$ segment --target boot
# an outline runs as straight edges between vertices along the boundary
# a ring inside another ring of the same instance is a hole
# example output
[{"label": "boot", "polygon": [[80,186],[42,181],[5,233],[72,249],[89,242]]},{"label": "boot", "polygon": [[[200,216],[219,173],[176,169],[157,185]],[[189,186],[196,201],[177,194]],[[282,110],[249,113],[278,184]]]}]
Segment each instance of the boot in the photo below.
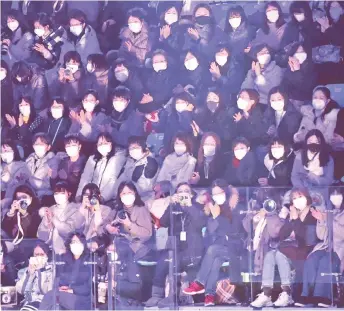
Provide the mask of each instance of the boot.
[{"label": "boot", "polygon": [[161,287],[153,286],[152,289],[152,297],[145,303],[145,307],[149,308],[158,306],[158,304],[165,296],[165,289]]}]

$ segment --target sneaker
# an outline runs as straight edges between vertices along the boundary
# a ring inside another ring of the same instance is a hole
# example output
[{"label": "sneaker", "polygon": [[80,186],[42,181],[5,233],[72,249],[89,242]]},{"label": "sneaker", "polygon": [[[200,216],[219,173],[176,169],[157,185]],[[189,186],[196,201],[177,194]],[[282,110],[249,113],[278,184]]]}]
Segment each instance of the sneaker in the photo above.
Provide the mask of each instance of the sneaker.
[{"label": "sneaker", "polygon": [[192,295],[201,294],[205,292],[205,289],[203,285],[197,282],[192,282],[188,287],[183,290],[183,293],[186,295]]},{"label": "sneaker", "polygon": [[329,308],[332,306],[330,304],[320,303],[318,303],[318,307],[325,308]]},{"label": "sneaker", "polygon": [[206,295],[205,297],[205,301],[204,306],[206,307],[211,306],[215,306],[215,296],[213,295]]},{"label": "sneaker", "polygon": [[294,304],[294,302],[292,298],[288,293],[283,291],[279,296],[277,300],[273,303],[274,307],[286,307]]},{"label": "sneaker", "polygon": [[298,302],[295,302],[294,306],[303,308],[306,307],[312,307],[314,306],[314,302],[312,300],[307,297],[301,296]]},{"label": "sneaker", "polygon": [[256,300],[251,303],[251,306],[255,308],[269,307],[273,306],[273,304],[271,300],[271,297],[266,296],[263,292],[257,296]]}]

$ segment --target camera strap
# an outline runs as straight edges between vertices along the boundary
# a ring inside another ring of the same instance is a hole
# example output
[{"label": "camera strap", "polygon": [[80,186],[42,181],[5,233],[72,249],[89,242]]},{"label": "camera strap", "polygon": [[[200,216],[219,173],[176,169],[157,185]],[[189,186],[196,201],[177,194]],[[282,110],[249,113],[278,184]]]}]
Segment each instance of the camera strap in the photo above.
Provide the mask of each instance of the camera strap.
[{"label": "camera strap", "polygon": [[[20,213],[18,210],[17,215],[17,219],[18,231],[16,236],[12,243],[15,245],[18,245],[24,238],[24,233],[23,229],[21,225],[21,220]],[[21,238],[20,236],[21,234]]]},{"label": "camera strap", "polygon": [[[58,126],[53,139],[51,145],[55,144],[54,143],[59,130],[62,122],[63,121],[63,117],[62,116]],[[51,124],[50,124],[48,128],[48,132],[49,134]]]}]

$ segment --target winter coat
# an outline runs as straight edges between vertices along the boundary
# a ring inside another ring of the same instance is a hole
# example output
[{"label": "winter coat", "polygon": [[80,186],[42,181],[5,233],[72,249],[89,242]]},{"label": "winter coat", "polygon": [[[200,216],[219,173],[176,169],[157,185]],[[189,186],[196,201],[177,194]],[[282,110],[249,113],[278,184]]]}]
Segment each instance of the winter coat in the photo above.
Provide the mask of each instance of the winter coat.
[{"label": "winter coat", "polygon": [[73,10],[77,9],[82,11],[87,17],[87,21],[91,24],[94,29],[98,24],[98,19],[100,11],[100,3],[96,2],[84,2],[76,3],[73,1],[66,1],[68,2],[67,8],[67,12],[68,16]]},{"label": "winter coat", "polygon": [[33,153],[26,159],[26,163],[29,171],[30,172],[29,179],[30,184],[36,192],[37,196],[40,198],[45,195],[50,195],[53,193],[51,187],[50,181],[50,177],[47,172],[52,169],[52,176],[56,176],[58,165],[58,160],[52,152],[48,152],[44,157],[40,159]]},{"label": "winter coat", "polygon": [[209,217],[208,215],[204,240],[205,247],[207,248],[213,245],[219,245],[224,246],[222,247],[228,246],[228,239],[230,232],[230,226],[231,226],[229,218],[221,214],[219,216],[214,219],[211,215]]},{"label": "winter coat", "polygon": [[6,114],[13,114],[15,111],[14,107],[13,90],[13,85],[12,80],[9,74],[7,73],[6,77],[0,82],[1,84],[1,103],[2,101],[1,110],[1,117],[4,118]]},{"label": "winter coat", "polygon": [[241,22],[240,26],[236,29],[228,33],[228,37],[229,45],[230,46],[232,55],[242,57],[242,54],[247,47],[248,47],[250,42],[252,41],[255,36],[255,32],[252,26],[247,22]]},{"label": "winter coat", "polygon": [[[210,187],[212,182],[217,179],[222,177],[223,173],[224,159],[224,157],[221,152],[218,155],[211,158],[210,162],[209,163],[205,157],[203,159],[203,163],[197,163],[196,170],[199,174],[200,178],[199,182],[194,186],[199,187]],[[208,175],[206,178],[206,171],[208,171]]]},{"label": "winter coat", "polygon": [[254,154],[252,151],[249,151],[241,161],[238,167],[234,167],[233,162],[236,160],[233,154],[228,159],[226,168],[224,172],[224,178],[230,185],[237,186],[251,186],[256,184],[257,180],[257,174],[258,164]]},{"label": "winter coat", "polygon": [[[53,250],[56,254],[63,254],[66,250],[65,245],[65,241],[69,234],[77,230],[81,230],[84,223],[84,217],[80,214],[79,209],[79,205],[74,203],[69,203],[65,206],[54,205],[50,207],[44,207],[39,210],[39,215],[42,219],[41,223],[38,229],[37,238],[52,246]],[[52,220],[53,228],[50,227],[45,213],[45,208],[47,208],[52,212],[53,216]]]},{"label": "winter coat", "polygon": [[70,128],[71,124],[71,119],[68,117],[61,117],[63,118],[55,119],[51,118],[46,122],[45,127],[45,132],[47,133],[51,140],[52,151],[56,152],[59,151],[63,151],[65,150],[64,141],[65,137],[67,134]]},{"label": "winter coat", "polygon": [[97,70],[91,73],[87,72],[85,79],[86,90],[87,89],[91,89],[96,90],[99,96],[99,103],[102,108],[107,108],[109,103],[109,70],[107,69],[100,69],[102,70]]},{"label": "winter coat", "polygon": [[339,211],[335,211],[334,213],[333,220],[333,248],[334,250],[337,254],[340,260],[341,260],[342,266],[344,265],[344,239],[343,235],[344,225],[344,214],[343,210]]},{"label": "winter coat", "polygon": [[53,267],[48,263],[44,268],[37,270],[32,274],[29,274],[28,269],[29,268],[25,268],[18,271],[18,280],[16,284],[16,291],[25,297],[24,301],[24,305],[28,303],[35,302],[41,302],[45,294],[49,291],[53,289],[54,279]]},{"label": "winter coat", "polygon": [[337,117],[340,109],[333,109],[328,113],[324,116],[324,120],[320,117],[316,117],[315,112],[312,106],[308,105],[301,107],[302,120],[298,132],[294,136],[294,140],[297,144],[297,142],[303,142],[308,132],[313,129],[317,129],[321,131],[327,143],[330,143],[333,137],[337,122]]},{"label": "winter coat", "polygon": [[196,159],[188,153],[182,154],[184,155],[178,156],[174,151],[165,158],[160,171],[157,178],[156,182],[165,181],[170,181],[174,190],[178,184],[189,181],[194,171],[196,164]]},{"label": "winter coat", "polygon": [[255,89],[259,93],[260,103],[264,104],[268,104],[268,97],[270,90],[274,87],[279,86],[283,78],[284,70],[277,65],[276,65],[275,61],[271,61],[265,68],[261,70],[261,75],[257,76],[254,70],[251,69],[247,74],[246,78],[241,86],[242,89]]},{"label": "winter coat", "polygon": [[333,183],[334,166],[334,162],[331,156],[328,163],[323,168],[323,174],[319,176],[306,169],[302,163],[301,154],[302,153],[298,153],[295,159],[292,171],[291,180],[294,187],[300,187],[323,186],[329,186]]},{"label": "winter coat", "polygon": [[87,162],[81,177],[78,189],[76,195],[77,198],[81,197],[82,191],[85,185],[91,182],[97,184],[100,190],[102,196],[105,202],[106,202],[114,198],[116,194],[115,191],[115,185],[118,177],[125,163],[126,158],[126,154],[124,150],[117,149],[114,155],[109,159],[104,157],[96,161],[94,155],[90,157]]}]

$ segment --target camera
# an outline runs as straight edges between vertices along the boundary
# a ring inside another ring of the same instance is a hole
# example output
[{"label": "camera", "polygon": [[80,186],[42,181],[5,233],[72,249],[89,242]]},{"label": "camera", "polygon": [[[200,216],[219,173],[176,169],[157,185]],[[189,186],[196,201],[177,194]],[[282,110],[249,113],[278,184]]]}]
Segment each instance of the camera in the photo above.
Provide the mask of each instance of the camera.
[{"label": "camera", "polygon": [[1,287],[0,290],[1,304],[4,305],[16,305],[17,303],[17,297],[16,288],[13,286],[10,286],[6,287]]},{"label": "camera", "polygon": [[91,206],[96,206],[99,202],[99,198],[95,195],[94,194],[89,197],[89,201]]},{"label": "camera", "polygon": [[66,76],[70,76],[72,73],[70,69],[69,68],[65,68],[64,71],[64,75]]},{"label": "camera", "polygon": [[268,213],[272,213],[276,211],[277,209],[277,204],[274,200],[269,198],[264,201],[262,206],[264,210]]},{"label": "camera", "polygon": [[26,210],[28,208],[28,204],[27,204],[26,200],[20,200],[19,203],[19,205],[22,210]]},{"label": "camera", "polygon": [[119,219],[123,220],[127,218],[127,214],[124,210],[120,210],[117,214]]},{"label": "camera", "polygon": [[[9,48],[8,44],[2,42],[1,45],[1,54],[3,55],[7,55]],[[1,33],[1,40],[10,39],[10,37],[6,31],[4,29]]]}]

